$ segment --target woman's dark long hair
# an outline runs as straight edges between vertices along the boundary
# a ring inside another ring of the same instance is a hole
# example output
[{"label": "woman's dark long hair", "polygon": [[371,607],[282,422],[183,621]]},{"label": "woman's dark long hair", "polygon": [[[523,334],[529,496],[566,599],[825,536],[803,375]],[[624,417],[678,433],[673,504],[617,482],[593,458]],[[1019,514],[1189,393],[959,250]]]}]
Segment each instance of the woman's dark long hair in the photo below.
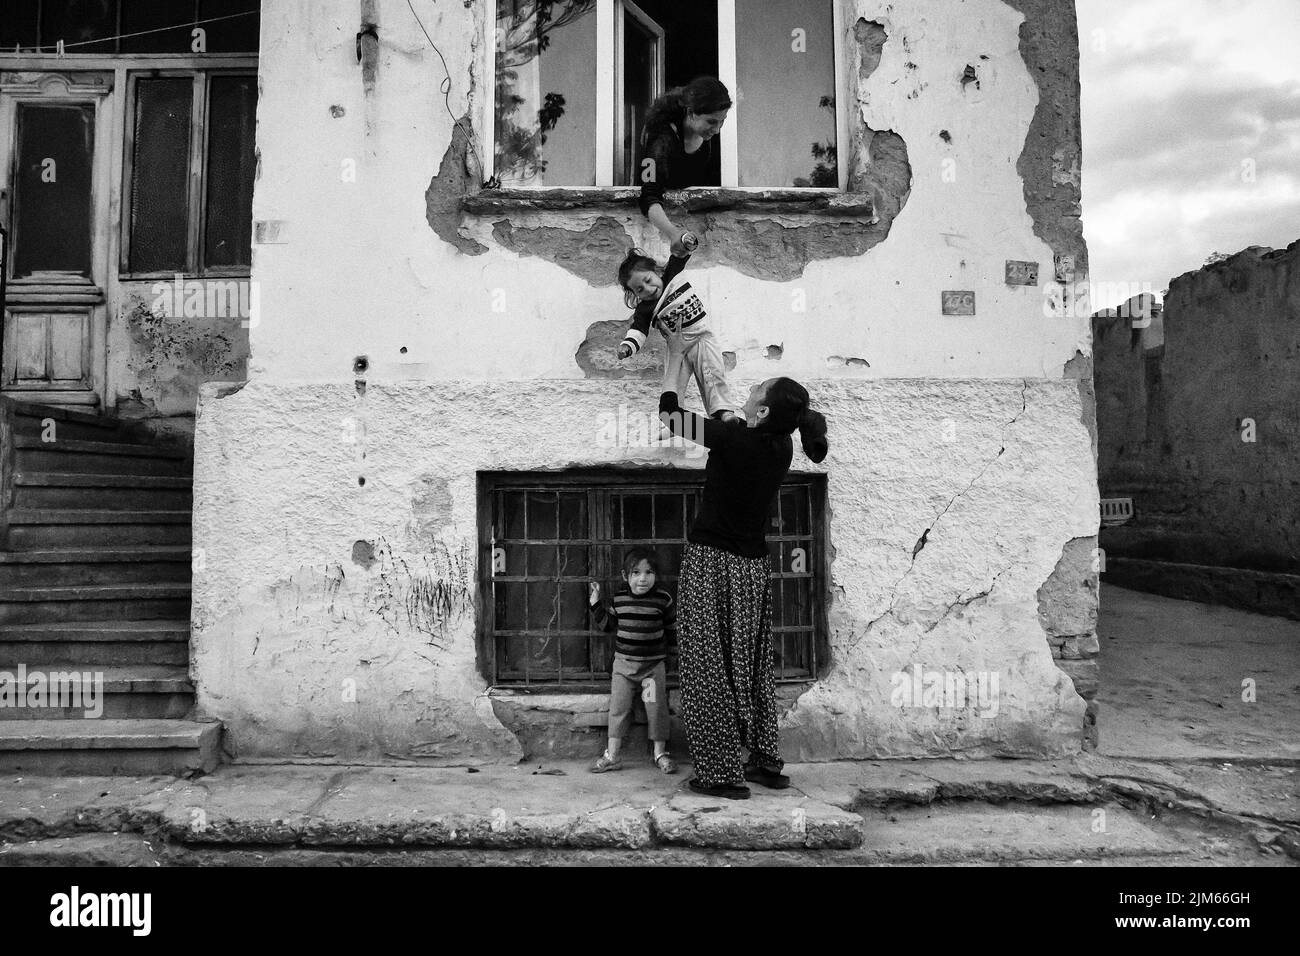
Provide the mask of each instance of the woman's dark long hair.
[{"label": "woman's dark long hair", "polygon": [[793,379],[782,377],[774,380],[768,388],[763,403],[770,409],[767,420],[770,428],[790,435],[796,428],[800,431],[801,444],[805,455],[816,464],[823,461],[828,453],[827,424],[825,417],[810,407],[810,397],[805,387]]},{"label": "woman's dark long hair", "polygon": [[675,123],[680,134],[687,113],[707,114],[729,109],[733,104],[727,87],[715,77],[699,76],[682,86],[671,89],[654,101],[647,113],[643,135],[646,142],[652,139],[668,125]]}]

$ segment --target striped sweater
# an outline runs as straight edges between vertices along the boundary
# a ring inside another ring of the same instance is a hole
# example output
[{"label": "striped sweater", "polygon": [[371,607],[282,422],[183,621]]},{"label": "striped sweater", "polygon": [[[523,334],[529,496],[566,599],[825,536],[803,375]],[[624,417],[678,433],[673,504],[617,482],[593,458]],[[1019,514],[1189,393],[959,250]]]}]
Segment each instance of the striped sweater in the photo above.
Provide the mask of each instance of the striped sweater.
[{"label": "striped sweater", "polygon": [[616,630],[615,653],[640,661],[661,660],[666,656],[668,648],[676,645],[676,609],[674,599],[666,590],[656,587],[639,597],[633,595],[625,585],[609,603],[602,601],[591,608],[596,627],[602,631]]}]

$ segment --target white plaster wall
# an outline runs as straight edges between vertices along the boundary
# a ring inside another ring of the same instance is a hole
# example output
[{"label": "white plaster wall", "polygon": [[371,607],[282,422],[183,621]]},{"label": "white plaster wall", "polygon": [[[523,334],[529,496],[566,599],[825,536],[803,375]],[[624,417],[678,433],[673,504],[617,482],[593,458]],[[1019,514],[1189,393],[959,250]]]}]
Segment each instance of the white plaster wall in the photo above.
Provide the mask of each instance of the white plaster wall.
[{"label": "white plaster wall", "polygon": [[[472,226],[490,250],[481,256],[464,255],[437,237],[426,221],[424,195],[448,147],[453,125],[442,93],[443,69],[403,0],[377,0],[381,56],[375,92],[366,96],[353,44],[361,9],[355,0],[265,0],[258,127],[261,173],[255,195],[255,219],[284,223],[277,241],[254,247],[254,273],[263,294],[259,323],[252,331],[251,377],[268,381],[345,381],[357,354],[370,356],[372,381],[569,378],[580,375],[573,356],[590,322],[626,315],[615,286],[597,288],[541,258],[511,254],[490,239],[490,221]],[[880,64],[859,92],[859,115],[873,130],[893,129],[906,140],[913,172],[912,193],[886,241],[860,256],[813,262],[798,281],[764,282],[725,268],[702,269],[725,348],[741,351],[739,375],[760,373],[746,347],[784,344],[782,371],[797,377],[1058,377],[1077,350],[1090,355],[1087,318],[1048,317],[1042,287],[1008,287],[1003,280],[1006,259],[1039,261],[1044,284],[1052,275],[1052,250],[1034,235],[1016,166],[1039,96],[1018,51],[1019,13],[999,0],[856,1],[846,3],[848,25],[860,16],[883,22],[889,35]],[[415,5],[449,64],[451,113],[480,121],[487,64],[481,40],[487,3]],[[939,313],[943,289],[975,290],[977,316],[947,318]],[[638,216],[626,216],[631,236],[653,249],[659,245]],[[827,367],[831,355],[866,357],[870,370]],[[981,81],[963,90],[960,78],[967,63],[978,65]],[[552,225],[580,224],[583,217],[556,215],[545,220]],[[807,312],[790,309],[795,288],[806,295]],[[356,162],[356,182],[343,181],[344,161]],[[494,313],[491,298],[500,289],[506,309]],[[946,158],[955,181],[944,181]]]},{"label": "white plaster wall", "polygon": [[[228,745],[236,755],[371,760],[414,758],[455,761],[518,757],[518,742],[493,717],[476,664],[473,604],[477,590],[476,472],[614,464],[702,468],[702,455],[684,449],[600,447],[599,434],[622,403],[652,413],[657,399],[654,385],[602,382],[372,384],[361,397],[352,386],[252,384],[225,398],[205,388],[197,431],[194,535],[203,565],[194,576],[192,667],[201,711],[226,722]],[[804,759],[967,752],[1013,754],[1066,752],[1078,748],[1084,704],[1053,663],[1035,597],[1070,539],[1095,533],[1098,518],[1093,463],[1074,382],[930,381],[820,382],[813,391],[830,418],[829,482],[832,666],[782,721],[787,756]],[[972,710],[891,707],[891,675],[916,663],[926,670],[998,673],[997,716],[980,717]],[[418,584],[445,583],[451,602],[421,630],[407,613]],[[387,551],[368,569],[352,559],[355,541],[379,542]],[[929,527],[927,545],[912,559],[918,537]]]},{"label": "white plaster wall", "polygon": [[[377,0],[382,55],[374,94],[366,96],[354,48],[360,0],[264,0],[255,220],[277,226],[253,251],[261,308],[251,331],[250,385],[230,396],[204,392],[196,431],[195,540],[203,565],[195,574],[192,667],[202,711],[227,722],[227,744],[238,757],[465,760],[518,757],[519,743],[494,717],[475,657],[476,471],[553,469],[604,464],[703,466],[699,453],[599,447],[601,421],[624,403],[653,412],[655,383],[583,380],[573,355],[592,322],[627,315],[615,286],[597,288],[546,260],[501,249],[487,219],[466,226],[489,250],[466,256],[438,237],[427,223],[425,196],[452,135],[439,62],[402,0]],[[1070,540],[1097,532],[1097,476],[1076,382],[1061,377],[1076,350],[1089,354],[1087,321],[1046,317],[1042,290],[1003,284],[1005,259],[1038,260],[1044,282],[1052,275],[1052,251],[1034,236],[1016,166],[1039,96],[1017,50],[1020,15],[999,0],[855,0],[846,19],[879,19],[889,34],[880,64],[858,96],[862,121],[905,138],[913,171],[913,189],[887,240],[861,256],[813,262],[798,281],[765,283],[724,267],[697,270],[725,347],[738,352],[737,387],[780,373],[805,379],[830,418],[831,667],[782,720],[787,757],[1063,753],[1079,746],[1085,705],[1052,660],[1035,598]],[[448,61],[451,113],[480,117],[485,66],[480,42],[486,3],[415,4]],[[999,713],[890,706],[892,675],[915,664],[927,671],[997,672]],[[974,289],[976,317],[941,317],[940,290]],[[510,217],[515,223],[582,228],[592,214]],[[436,586],[450,603],[434,617],[419,596]],[[357,355],[370,358],[364,396],[352,385]],[[980,63],[981,88],[961,90],[965,64]],[[352,560],[356,541],[379,544],[375,562]],[[870,369],[827,365],[830,355],[866,357]],[[621,216],[634,239],[653,245],[643,221]],[[807,312],[790,309],[794,289],[804,292]],[[956,181],[944,182],[944,158],[955,159]],[[767,344],[784,346],[780,362],[766,359]],[[355,161],[356,182],[343,181],[344,161]]]}]

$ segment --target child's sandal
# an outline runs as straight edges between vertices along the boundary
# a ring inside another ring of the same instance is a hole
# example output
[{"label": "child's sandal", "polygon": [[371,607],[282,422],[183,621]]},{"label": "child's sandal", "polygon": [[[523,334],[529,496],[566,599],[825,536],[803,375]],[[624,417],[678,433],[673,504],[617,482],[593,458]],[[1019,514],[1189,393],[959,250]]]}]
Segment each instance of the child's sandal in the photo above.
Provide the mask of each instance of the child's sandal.
[{"label": "child's sandal", "polygon": [[609,757],[608,753],[603,753],[595,762],[590,769],[592,773],[600,773],[623,770],[623,763],[621,757],[613,758]]},{"label": "child's sandal", "polygon": [[678,769],[678,765],[669,754],[665,753],[654,759],[656,766],[665,774],[671,775],[676,773]]}]

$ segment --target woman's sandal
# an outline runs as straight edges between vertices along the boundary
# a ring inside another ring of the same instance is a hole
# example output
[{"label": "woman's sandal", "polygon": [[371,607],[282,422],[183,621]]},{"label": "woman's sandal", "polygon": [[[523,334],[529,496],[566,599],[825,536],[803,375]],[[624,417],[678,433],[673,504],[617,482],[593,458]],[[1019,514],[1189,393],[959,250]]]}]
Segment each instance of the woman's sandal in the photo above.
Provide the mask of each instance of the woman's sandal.
[{"label": "woman's sandal", "polygon": [[622,770],[623,764],[621,757],[611,758],[606,751],[597,759],[590,769],[594,773],[601,773]]},{"label": "woman's sandal", "polygon": [[668,753],[664,753],[654,759],[655,765],[665,774],[671,775],[676,773],[678,769],[678,765]]}]

